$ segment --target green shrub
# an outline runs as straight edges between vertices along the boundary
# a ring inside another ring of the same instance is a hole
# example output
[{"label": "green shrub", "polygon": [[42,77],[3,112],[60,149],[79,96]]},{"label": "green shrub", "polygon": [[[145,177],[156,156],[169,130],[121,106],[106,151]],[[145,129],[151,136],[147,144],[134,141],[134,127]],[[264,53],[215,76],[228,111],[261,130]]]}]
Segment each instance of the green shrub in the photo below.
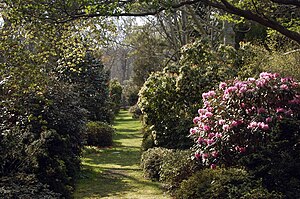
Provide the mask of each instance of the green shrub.
[{"label": "green shrub", "polygon": [[161,166],[166,155],[171,152],[171,150],[163,148],[158,147],[156,148],[152,148],[144,152],[143,153],[141,159],[141,167],[144,173],[144,176],[149,179],[156,181],[158,181],[160,177]]},{"label": "green shrub", "polygon": [[201,167],[200,163],[195,160],[191,160],[191,150],[178,150],[167,153],[166,155],[165,155],[161,165],[160,177],[160,181],[163,182],[168,190],[174,190],[174,189],[178,188],[181,182],[189,177],[194,173],[199,170],[200,170]]},{"label": "green shrub", "polygon": [[219,199],[234,199],[238,198],[249,199],[278,199],[283,198],[281,194],[274,192],[270,193],[266,189],[262,187],[261,181],[253,179],[246,171],[241,169],[230,168],[228,169],[206,169],[195,173],[189,179],[182,182],[179,189],[175,192],[175,197],[179,199],[212,199],[210,198]]},{"label": "green shrub", "polygon": [[254,45],[247,43],[241,43],[240,49],[237,51],[238,57],[237,55],[238,64],[241,68],[238,73],[239,77],[242,78],[254,77],[258,77],[261,72],[266,71],[274,73],[278,73],[284,76],[288,76],[296,78],[298,80],[300,80],[300,71],[299,66],[300,58],[300,51],[298,50],[283,51],[275,50],[266,50],[264,46]]},{"label": "green shrub", "polygon": [[96,146],[101,147],[112,146],[113,142],[113,134],[115,131],[111,126],[107,124],[102,122],[97,121],[95,122],[88,122],[86,125],[86,144],[90,146]]}]

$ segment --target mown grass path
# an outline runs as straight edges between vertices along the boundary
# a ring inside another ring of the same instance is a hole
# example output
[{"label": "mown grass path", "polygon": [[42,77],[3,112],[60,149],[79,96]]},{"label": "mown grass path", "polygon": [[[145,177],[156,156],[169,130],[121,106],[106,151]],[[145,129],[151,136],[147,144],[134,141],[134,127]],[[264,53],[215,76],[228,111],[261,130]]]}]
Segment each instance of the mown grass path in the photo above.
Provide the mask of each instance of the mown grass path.
[{"label": "mown grass path", "polygon": [[166,199],[171,198],[160,189],[160,184],[144,179],[142,172],[139,166],[140,162],[140,147],[142,139],[142,136],[140,132],[141,125],[139,121],[132,119],[130,114],[126,111],[121,111],[117,116],[113,127],[116,128],[116,133],[114,137],[114,147],[105,149],[89,148],[85,149],[82,161],[83,169],[82,167],[81,177],[78,182],[76,190],[74,194],[74,199],[94,199],[98,198],[117,199]]}]

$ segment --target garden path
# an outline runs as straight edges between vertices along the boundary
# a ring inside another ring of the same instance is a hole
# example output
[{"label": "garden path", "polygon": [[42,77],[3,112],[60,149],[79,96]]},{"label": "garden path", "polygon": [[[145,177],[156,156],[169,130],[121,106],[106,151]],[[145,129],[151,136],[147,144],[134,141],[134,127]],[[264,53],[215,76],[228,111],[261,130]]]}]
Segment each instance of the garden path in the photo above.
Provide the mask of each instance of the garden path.
[{"label": "garden path", "polygon": [[76,190],[74,194],[74,199],[96,199],[100,198],[107,199],[168,199],[171,197],[163,192],[159,183],[150,181],[143,178],[142,172],[139,166],[141,153],[140,149],[142,138],[142,134],[140,133],[141,125],[139,121],[132,118],[128,111],[120,111],[115,120],[114,127],[116,129],[116,133],[114,137],[114,146],[110,148],[100,149],[91,147],[87,147],[84,151],[82,162],[83,166],[80,179],[79,179]]}]

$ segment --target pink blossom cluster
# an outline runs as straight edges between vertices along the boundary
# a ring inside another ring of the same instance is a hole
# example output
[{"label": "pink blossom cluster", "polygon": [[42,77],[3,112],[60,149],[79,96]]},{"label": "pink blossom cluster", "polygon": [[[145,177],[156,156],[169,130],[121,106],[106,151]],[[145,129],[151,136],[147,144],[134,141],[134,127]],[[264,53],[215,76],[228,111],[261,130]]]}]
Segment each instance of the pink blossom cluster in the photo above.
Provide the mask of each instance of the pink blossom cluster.
[{"label": "pink blossom cluster", "polygon": [[271,136],[271,131],[276,127],[276,123],[281,121],[284,118],[296,116],[300,110],[300,95],[296,92],[300,84],[291,78],[281,78],[279,74],[269,73],[265,72],[260,74],[259,79],[250,78],[245,81],[235,80],[220,83],[218,89],[202,94],[204,106],[197,111],[199,115],[193,119],[195,126],[190,131],[190,137],[194,139],[195,143],[195,158],[200,160],[212,168],[216,168],[220,160],[233,161],[229,158],[249,153],[258,144],[263,144],[268,136]]}]

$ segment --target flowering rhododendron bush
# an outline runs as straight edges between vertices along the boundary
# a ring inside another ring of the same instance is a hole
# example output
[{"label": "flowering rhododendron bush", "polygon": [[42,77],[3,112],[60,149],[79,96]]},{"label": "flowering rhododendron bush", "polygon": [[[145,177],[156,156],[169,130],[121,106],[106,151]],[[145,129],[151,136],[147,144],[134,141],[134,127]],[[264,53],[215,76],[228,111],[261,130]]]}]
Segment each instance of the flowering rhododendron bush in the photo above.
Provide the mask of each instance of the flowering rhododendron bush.
[{"label": "flowering rhododendron bush", "polygon": [[144,127],[150,135],[146,137],[143,142],[152,136],[154,141],[153,145],[161,147],[176,149],[187,149],[191,147],[193,143],[186,135],[187,129],[193,126],[191,120],[196,114],[199,104],[202,103],[201,94],[211,89],[215,84],[228,78],[232,78],[236,73],[232,58],[225,59],[224,57],[228,57],[232,49],[220,48],[219,51],[214,51],[207,41],[201,40],[198,40],[183,47],[181,52],[182,56],[179,65],[166,67],[162,72],[158,72],[151,74],[139,92],[139,100],[138,104],[143,114],[144,123]]},{"label": "flowering rhododendron bush", "polygon": [[291,150],[297,147],[299,138],[299,114],[300,96],[298,92],[299,84],[291,78],[281,78],[278,74],[274,74],[263,72],[258,79],[250,78],[245,81],[233,80],[226,82],[221,82],[218,89],[207,92],[202,95],[204,104],[203,108],[198,110],[199,116],[194,118],[195,127],[190,129],[190,137],[194,138],[195,158],[200,160],[205,164],[213,168],[219,165],[230,166],[238,164],[238,160],[244,156],[254,153],[261,148],[273,142],[277,142],[281,141],[287,143],[286,146],[292,146]]}]

